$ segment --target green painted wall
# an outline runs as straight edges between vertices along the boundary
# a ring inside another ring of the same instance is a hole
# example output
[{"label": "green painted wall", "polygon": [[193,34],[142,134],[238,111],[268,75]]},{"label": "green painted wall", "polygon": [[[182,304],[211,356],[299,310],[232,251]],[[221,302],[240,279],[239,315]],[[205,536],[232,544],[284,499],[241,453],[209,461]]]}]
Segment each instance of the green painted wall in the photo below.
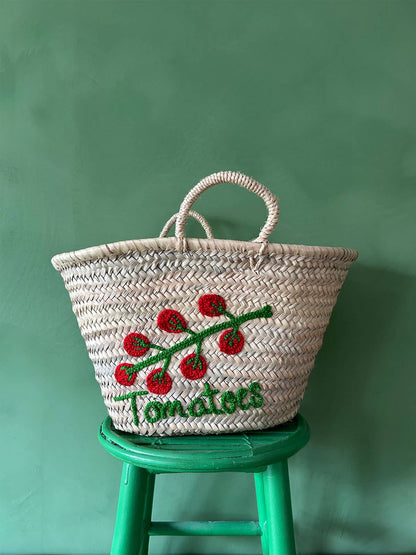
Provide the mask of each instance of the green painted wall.
[{"label": "green painted wall", "polygon": [[[206,174],[223,169],[240,169],[268,185],[281,199],[281,221],[272,239],[279,242],[349,246],[360,251],[336,307],[301,410],[313,426],[311,443],[292,461],[292,490],[298,550],[302,553],[379,553],[416,551],[415,339],[416,133],[416,3],[400,1],[301,2],[223,1],[128,2],[0,1],[0,188],[1,264],[0,351],[1,369],[0,554],[101,554],[109,552],[121,466],[98,445],[95,433],[105,411],[63,282],[48,261],[56,253],[118,240],[156,236],[190,187]],[[156,487],[156,519],[255,518],[254,489],[249,476],[161,477]],[[261,200],[229,185],[209,191],[197,206],[210,220],[216,236],[249,240],[266,216]],[[152,539],[151,554],[220,552],[244,554],[261,552],[257,540]],[[201,233],[193,223],[189,234]]]}]

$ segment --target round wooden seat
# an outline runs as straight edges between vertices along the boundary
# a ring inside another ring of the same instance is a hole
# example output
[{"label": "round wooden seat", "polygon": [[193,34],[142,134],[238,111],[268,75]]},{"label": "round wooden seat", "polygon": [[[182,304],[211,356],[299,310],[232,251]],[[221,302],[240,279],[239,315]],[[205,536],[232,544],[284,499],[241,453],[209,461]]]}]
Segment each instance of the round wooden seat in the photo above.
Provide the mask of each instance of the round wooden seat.
[{"label": "round wooden seat", "polygon": [[114,428],[110,417],[106,418],[100,428],[98,436],[100,442],[112,455],[121,460],[144,468],[153,473],[186,472],[240,471],[253,472],[260,471],[270,464],[292,456],[306,444],[310,435],[309,426],[301,415],[297,415],[292,421],[268,430],[231,434],[170,437],[150,437],[131,434],[119,431]]}]

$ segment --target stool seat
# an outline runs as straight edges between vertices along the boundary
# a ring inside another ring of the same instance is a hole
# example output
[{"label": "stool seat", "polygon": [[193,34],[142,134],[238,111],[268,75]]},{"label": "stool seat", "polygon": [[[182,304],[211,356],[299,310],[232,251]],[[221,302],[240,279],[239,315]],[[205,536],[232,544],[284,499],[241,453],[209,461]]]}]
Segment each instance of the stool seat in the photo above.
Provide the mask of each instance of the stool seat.
[{"label": "stool seat", "polygon": [[301,449],[309,440],[310,432],[308,424],[301,415],[297,415],[294,419],[287,423],[262,431],[216,435],[183,436],[175,437],[151,437],[136,435],[116,430],[109,416],[104,420],[99,430],[98,439],[105,449],[118,459],[141,467],[153,473],[190,472],[260,472],[268,465],[291,456]]},{"label": "stool seat", "polygon": [[[122,432],[115,429],[109,416],[104,420],[99,429],[98,438],[102,446],[112,455],[123,462],[123,466],[116,522],[111,551],[111,555],[147,555],[150,536],[203,536],[260,536],[264,555],[295,555],[295,549],[287,459],[301,449],[309,439],[310,433],[308,423],[298,414],[292,421],[276,427],[261,431],[216,435],[205,435],[170,437],[149,437]],[[163,473],[187,473],[192,472],[204,473],[217,472],[246,472],[254,475],[259,521],[227,521],[155,522],[151,520],[155,475]]]}]

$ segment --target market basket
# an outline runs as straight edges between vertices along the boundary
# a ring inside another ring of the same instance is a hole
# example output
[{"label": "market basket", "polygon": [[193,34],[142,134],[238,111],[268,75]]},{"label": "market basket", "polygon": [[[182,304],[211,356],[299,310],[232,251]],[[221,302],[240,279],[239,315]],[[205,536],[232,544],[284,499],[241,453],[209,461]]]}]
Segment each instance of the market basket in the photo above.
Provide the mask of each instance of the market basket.
[{"label": "market basket", "polygon": [[[350,265],[358,256],[352,249],[268,243],[268,238],[278,221],[279,207],[276,196],[263,185],[240,173],[227,171],[213,174],[200,181],[185,197],[178,212],[167,223],[159,238],[124,241],[57,255],[52,260],[53,266],[61,273],[90,356],[110,416],[116,429],[147,435],[214,434],[267,428],[288,421],[297,413],[334,305]],[[190,209],[203,190],[220,183],[235,183],[260,196],[267,205],[268,217],[257,238],[251,242],[214,239],[209,225],[201,215]],[[207,239],[187,238],[184,234],[188,216],[196,217],[206,231]],[[176,220],[175,237],[166,237],[169,228]]]}]

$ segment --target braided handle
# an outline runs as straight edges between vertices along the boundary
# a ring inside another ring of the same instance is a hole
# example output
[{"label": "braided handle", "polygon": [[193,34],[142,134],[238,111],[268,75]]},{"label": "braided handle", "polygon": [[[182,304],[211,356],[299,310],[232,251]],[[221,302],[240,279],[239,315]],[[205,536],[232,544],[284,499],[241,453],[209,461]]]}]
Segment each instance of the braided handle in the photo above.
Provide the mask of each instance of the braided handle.
[{"label": "braided handle", "polygon": [[268,209],[268,217],[258,236],[254,241],[256,242],[267,243],[268,238],[274,229],[278,221],[279,215],[279,208],[278,201],[275,195],[266,187],[252,178],[241,173],[230,171],[224,171],[209,175],[203,179],[187,194],[180,207],[176,221],[175,236],[179,241],[181,250],[185,248],[185,224],[191,207],[198,197],[207,189],[215,185],[223,183],[234,183],[251,191],[263,199]]},{"label": "braided handle", "polygon": [[[200,223],[204,230],[208,239],[213,239],[213,233],[211,227],[207,221],[202,215],[195,211],[189,210],[188,216],[197,220]],[[163,238],[167,236],[173,224],[177,219],[179,213],[176,213],[167,221],[158,237]]]}]

